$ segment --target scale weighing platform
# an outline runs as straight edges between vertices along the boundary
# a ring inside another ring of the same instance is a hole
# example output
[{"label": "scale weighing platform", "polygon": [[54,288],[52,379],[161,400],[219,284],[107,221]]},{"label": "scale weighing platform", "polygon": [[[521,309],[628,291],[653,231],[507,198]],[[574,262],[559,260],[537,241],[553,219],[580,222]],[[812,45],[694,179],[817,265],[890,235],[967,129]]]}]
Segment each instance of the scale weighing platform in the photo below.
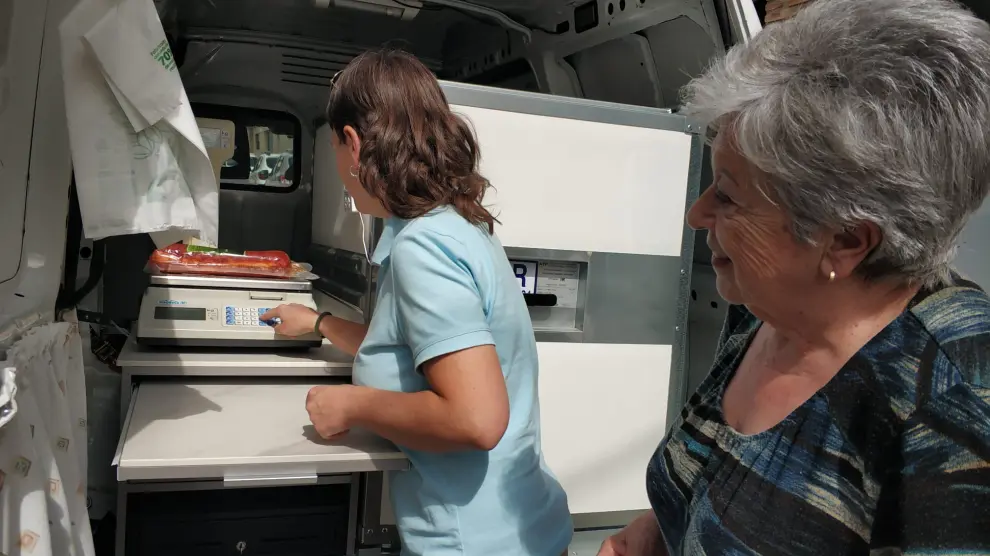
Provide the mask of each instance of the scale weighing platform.
[{"label": "scale weighing platform", "polygon": [[316,310],[311,282],[303,280],[260,279],[210,276],[153,274],[142,301],[137,326],[137,340],[141,345],[163,346],[216,347],[303,348],[321,346],[322,338],[314,333],[298,337],[289,337],[275,334],[273,324],[260,321],[260,315],[281,304],[297,303]]}]

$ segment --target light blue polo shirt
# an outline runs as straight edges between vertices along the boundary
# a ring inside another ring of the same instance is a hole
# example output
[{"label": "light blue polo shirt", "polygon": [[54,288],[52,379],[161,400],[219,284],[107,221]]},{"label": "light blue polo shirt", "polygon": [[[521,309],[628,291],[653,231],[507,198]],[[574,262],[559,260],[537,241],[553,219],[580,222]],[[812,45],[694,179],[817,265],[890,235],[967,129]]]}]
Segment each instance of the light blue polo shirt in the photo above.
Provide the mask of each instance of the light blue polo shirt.
[{"label": "light blue polo shirt", "polygon": [[428,381],[417,369],[425,362],[442,355],[476,346],[495,344],[506,383],[510,407],[509,425],[499,444],[489,452],[475,450],[443,454],[418,451],[399,446],[411,459],[411,469],[390,474],[390,493],[405,556],[559,556],[567,549],[573,529],[564,491],[546,467],[541,453],[537,350],[531,320],[519,286],[498,239],[465,220],[449,206],[412,220],[388,219],[372,260],[380,265],[377,304],[367,336],[357,354],[353,371],[354,384],[394,391],[415,392],[429,389]]}]

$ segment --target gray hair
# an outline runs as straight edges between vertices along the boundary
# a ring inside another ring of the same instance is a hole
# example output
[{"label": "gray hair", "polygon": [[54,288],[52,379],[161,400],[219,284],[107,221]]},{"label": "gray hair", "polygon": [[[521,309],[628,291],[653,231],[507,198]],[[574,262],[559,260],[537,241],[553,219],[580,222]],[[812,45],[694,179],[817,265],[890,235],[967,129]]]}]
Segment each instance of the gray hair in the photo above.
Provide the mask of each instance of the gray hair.
[{"label": "gray hair", "polygon": [[787,21],[770,25],[745,44],[737,45],[685,88],[682,112],[709,123],[712,130],[729,123],[740,153],[767,176],[765,192],[792,217],[795,237],[811,243],[814,232],[827,228],[847,230],[863,222],[873,222],[882,230],[883,240],[857,270],[867,279],[895,276],[927,287],[948,282],[957,236],[990,192],[990,25],[949,0],[818,0]]}]

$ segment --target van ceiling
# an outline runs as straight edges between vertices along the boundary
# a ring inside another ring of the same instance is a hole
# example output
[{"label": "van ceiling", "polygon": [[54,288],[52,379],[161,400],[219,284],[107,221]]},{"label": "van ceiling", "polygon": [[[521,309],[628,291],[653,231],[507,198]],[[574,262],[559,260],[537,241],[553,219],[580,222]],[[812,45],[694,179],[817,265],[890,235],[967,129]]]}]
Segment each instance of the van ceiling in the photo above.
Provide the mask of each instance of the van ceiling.
[{"label": "van ceiling", "polygon": [[314,8],[311,1],[299,0],[167,0],[158,3],[164,26],[179,37],[192,28],[245,31],[256,33],[286,35],[365,46],[371,46],[392,42],[399,46],[415,45],[428,51],[436,50],[443,37],[435,37],[438,29],[445,29],[463,16],[448,10],[422,11],[412,22],[355,10],[331,8],[327,9]]},{"label": "van ceiling", "polygon": [[[477,26],[479,22],[498,27],[497,23],[477,15],[426,2],[415,18],[409,21],[347,8],[315,8],[313,0],[155,0],[165,28],[175,37],[183,37],[190,29],[232,30],[281,35],[287,35],[353,45],[364,48],[389,44],[405,48],[421,56],[440,59],[444,37],[449,29],[459,26]],[[472,3],[497,9],[521,22],[540,13],[547,13],[549,2],[534,0],[486,0]],[[554,0],[562,6],[570,0]]]}]

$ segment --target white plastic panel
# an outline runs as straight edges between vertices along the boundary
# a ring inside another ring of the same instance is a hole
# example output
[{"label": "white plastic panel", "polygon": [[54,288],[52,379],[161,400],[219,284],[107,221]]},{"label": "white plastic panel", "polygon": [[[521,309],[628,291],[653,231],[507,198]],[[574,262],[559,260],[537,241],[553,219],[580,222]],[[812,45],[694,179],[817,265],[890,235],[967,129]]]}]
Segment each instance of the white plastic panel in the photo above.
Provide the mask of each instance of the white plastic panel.
[{"label": "white plastic panel", "polygon": [[686,191],[688,180],[691,136],[685,133],[455,105],[453,109],[471,122],[479,138],[482,158],[481,171],[493,186],[484,202],[493,207],[502,224],[496,229],[503,244],[512,247],[672,256],[680,257]]},{"label": "white plastic panel", "polygon": [[[324,125],[317,130],[314,149],[312,241],[317,244],[361,254],[365,252],[361,234],[371,232],[371,218],[360,214],[352,209],[346,197],[346,192],[337,170],[336,160],[331,141],[333,131],[328,125]],[[361,226],[361,218],[365,218],[365,228]]]},{"label": "white plastic panel", "polygon": [[539,379],[542,443],[547,463],[566,491],[571,514],[616,512],[649,508],[645,482],[646,464],[665,434],[672,350],[670,345],[641,345],[554,343],[539,343],[540,375]]},{"label": "white plastic panel", "polygon": [[231,482],[266,481],[274,483],[284,479],[313,480],[319,475],[406,469],[409,465],[406,457],[389,442],[361,430],[353,430],[340,440],[329,442],[320,439],[312,428],[305,407],[306,394],[314,384],[147,383],[141,385],[133,395],[115,461],[119,481],[147,480],[220,479]]},{"label": "white plastic panel", "polygon": [[42,48],[47,0],[4,0],[0,5],[0,131],[0,234],[0,283],[10,280],[17,274],[22,259],[29,158],[31,154],[31,140]]}]

